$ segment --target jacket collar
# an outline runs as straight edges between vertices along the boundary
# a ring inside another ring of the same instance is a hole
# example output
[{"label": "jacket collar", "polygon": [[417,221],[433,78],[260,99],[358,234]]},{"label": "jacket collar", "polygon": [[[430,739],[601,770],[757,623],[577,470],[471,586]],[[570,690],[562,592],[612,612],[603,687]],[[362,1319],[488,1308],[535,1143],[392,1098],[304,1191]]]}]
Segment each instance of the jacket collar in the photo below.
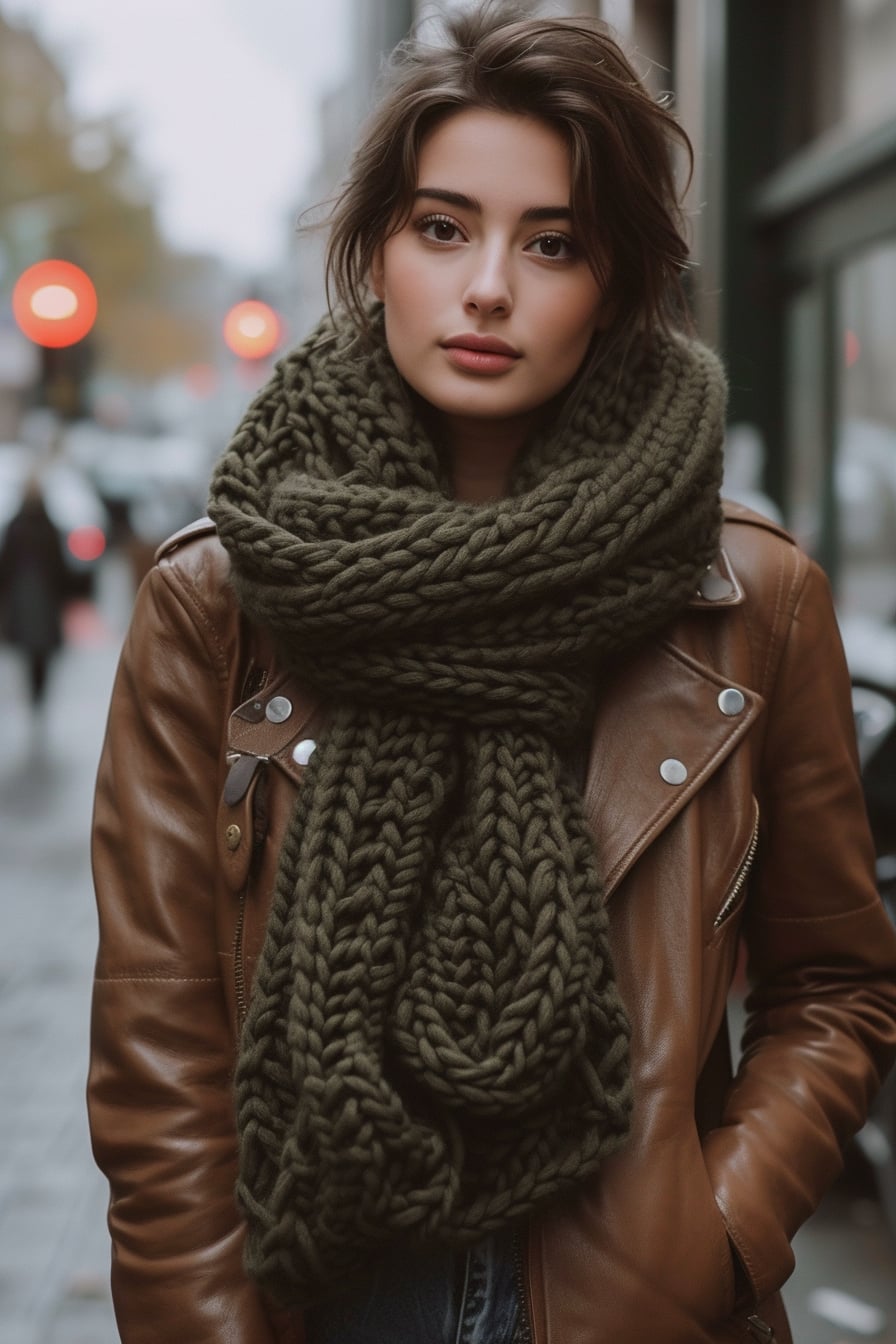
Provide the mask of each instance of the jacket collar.
[{"label": "jacket collar", "polygon": [[601,695],[593,732],[585,788],[585,808],[595,834],[606,894],[609,899],[635,862],[723,763],[750,729],[765,707],[763,698],[747,686],[729,678],[688,650],[688,612],[723,614],[744,602],[744,590],[724,547],[705,574],[682,619],[675,624],[668,639],[659,646],[649,645],[635,658],[626,661]]},{"label": "jacket collar", "polygon": [[764,708],[764,699],[746,686],[721,675],[674,643],[667,642],[628,661],[603,695],[595,722],[585,788],[585,808],[594,832],[606,894],[609,899],[635,862],[705,784],[745,736]]},{"label": "jacket collar", "polygon": [[[585,808],[594,832],[608,899],[636,861],[728,757],[761,714],[765,702],[754,690],[725,676],[687,650],[687,615],[673,627],[670,640],[648,646],[632,659],[625,660],[601,696],[593,730],[584,793]],[[277,671],[261,693],[237,708],[229,723],[230,758],[243,754],[268,759],[298,784],[301,780],[307,750],[322,722],[316,701],[298,691],[288,675]],[[721,614],[744,602],[744,590],[724,549],[708,570],[687,610]]]},{"label": "jacket collar", "polygon": [[697,592],[688,605],[693,608],[719,610],[741,605],[744,600],[744,592],[725,549],[722,547],[713,562],[709,565],[698,587]]}]

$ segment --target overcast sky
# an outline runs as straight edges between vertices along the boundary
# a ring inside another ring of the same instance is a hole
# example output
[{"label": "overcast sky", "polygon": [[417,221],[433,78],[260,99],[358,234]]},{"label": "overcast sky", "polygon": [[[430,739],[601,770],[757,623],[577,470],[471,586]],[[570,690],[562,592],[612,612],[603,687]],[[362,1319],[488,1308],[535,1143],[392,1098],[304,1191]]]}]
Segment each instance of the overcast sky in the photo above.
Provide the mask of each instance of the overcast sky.
[{"label": "overcast sky", "polygon": [[0,0],[0,10],[6,18],[26,18],[69,72],[72,105],[76,112],[91,115],[120,111],[128,113],[139,157],[157,187],[162,228],[177,247],[213,251],[244,269],[266,269],[279,258],[288,236],[290,216],[315,157],[315,112],[319,94],[338,83],[348,57],[348,0],[180,0]]}]

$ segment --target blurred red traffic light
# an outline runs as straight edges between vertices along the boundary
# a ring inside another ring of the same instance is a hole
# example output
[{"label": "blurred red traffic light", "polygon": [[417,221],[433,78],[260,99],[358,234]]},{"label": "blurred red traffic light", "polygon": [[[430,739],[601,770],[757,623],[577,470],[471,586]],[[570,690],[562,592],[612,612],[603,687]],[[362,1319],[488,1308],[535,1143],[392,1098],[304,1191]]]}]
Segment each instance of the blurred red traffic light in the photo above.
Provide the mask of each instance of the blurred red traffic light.
[{"label": "blurred red traffic light", "polygon": [[224,323],[224,338],[231,351],[243,359],[256,359],[265,357],[275,349],[281,338],[281,324],[278,315],[269,305],[257,300],[247,300],[236,304],[227,313]]},{"label": "blurred red traffic light", "polygon": [[13,315],[22,332],[37,345],[50,348],[60,348],[72,345],[83,339],[93,327],[97,311],[97,296],[92,281],[82,269],[66,261],[53,259],[36,263],[21,274],[14,288],[12,299]]},{"label": "blurred red traffic light", "polygon": [[97,559],[104,553],[106,546],[106,539],[102,529],[95,525],[84,525],[74,529],[68,534],[67,543],[70,553],[77,559],[83,562],[91,562]]}]

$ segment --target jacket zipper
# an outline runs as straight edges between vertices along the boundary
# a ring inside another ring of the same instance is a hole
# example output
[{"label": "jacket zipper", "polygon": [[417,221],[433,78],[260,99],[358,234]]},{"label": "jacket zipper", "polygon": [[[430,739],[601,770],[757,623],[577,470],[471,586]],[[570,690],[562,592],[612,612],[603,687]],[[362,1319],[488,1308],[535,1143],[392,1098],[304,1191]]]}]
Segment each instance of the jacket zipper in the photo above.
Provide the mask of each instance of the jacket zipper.
[{"label": "jacket zipper", "polygon": [[[244,944],[246,909],[257,852],[266,835],[268,822],[266,791],[266,779],[263,773],[261,778],[256,781],[255,791],[251,799],[252,821],[252,857],[250,861],[249,875],[240,894],[233,946],[234,977],[237,1014],[237,1029],[241,1030],[247,1014],[248,1000],[245,978]],[[256,770],[267,765],[268,757],[253,758]],[[255,771],[245,782],[245,787],[250,788]]]},{"label": "jacket zipper", "polygon": [[748,849],[733,883],[714,921],[714,929],[718,929],[722,925],[737,902],[753,865],[759,841],[759,811],[758,804],[754,802],[754,818],[753,829]]},{"label": "jacket zipper", "polygon": [[515,1336],[515,1344],[533,1344],[533,1334],[529,1296],[524,1267],[524,1232],[515,1229],[514,1236],[514,1275],[518,1298],[522,1315],[518,1330]]},{"label": "jacket zipper", "polygon": [[233,950],[235,990],[237,1013],[237,1026],[240,1031],[246,1018],[247,1006],[247,1000],[245,984],[245,971],[243,959],[243,944],[246,904],[248,887],[246,885],[241,892],[239,903]]}]

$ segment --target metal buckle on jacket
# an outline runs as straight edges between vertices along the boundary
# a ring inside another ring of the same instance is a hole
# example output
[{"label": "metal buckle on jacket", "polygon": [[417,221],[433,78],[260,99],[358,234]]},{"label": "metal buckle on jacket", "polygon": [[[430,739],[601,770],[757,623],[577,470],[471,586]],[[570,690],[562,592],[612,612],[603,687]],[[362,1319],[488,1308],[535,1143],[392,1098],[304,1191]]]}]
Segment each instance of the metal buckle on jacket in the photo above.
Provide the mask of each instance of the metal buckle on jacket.
[{"label": "metal buckle on jacket", "polygon": [[232,807],[237,805],[246,794],[258,769],[267,762],[267,757],[248,754],[238,754],[231,760],[223,792],[223,800],[226,805]]},{"label": "metal buckle on jacket", "polygon": [[763,1344],[775,1344],[775,1330],[754,1314],[747,1318],[747,1325],[751,1333],[755,1339],[763,1342]]}]

